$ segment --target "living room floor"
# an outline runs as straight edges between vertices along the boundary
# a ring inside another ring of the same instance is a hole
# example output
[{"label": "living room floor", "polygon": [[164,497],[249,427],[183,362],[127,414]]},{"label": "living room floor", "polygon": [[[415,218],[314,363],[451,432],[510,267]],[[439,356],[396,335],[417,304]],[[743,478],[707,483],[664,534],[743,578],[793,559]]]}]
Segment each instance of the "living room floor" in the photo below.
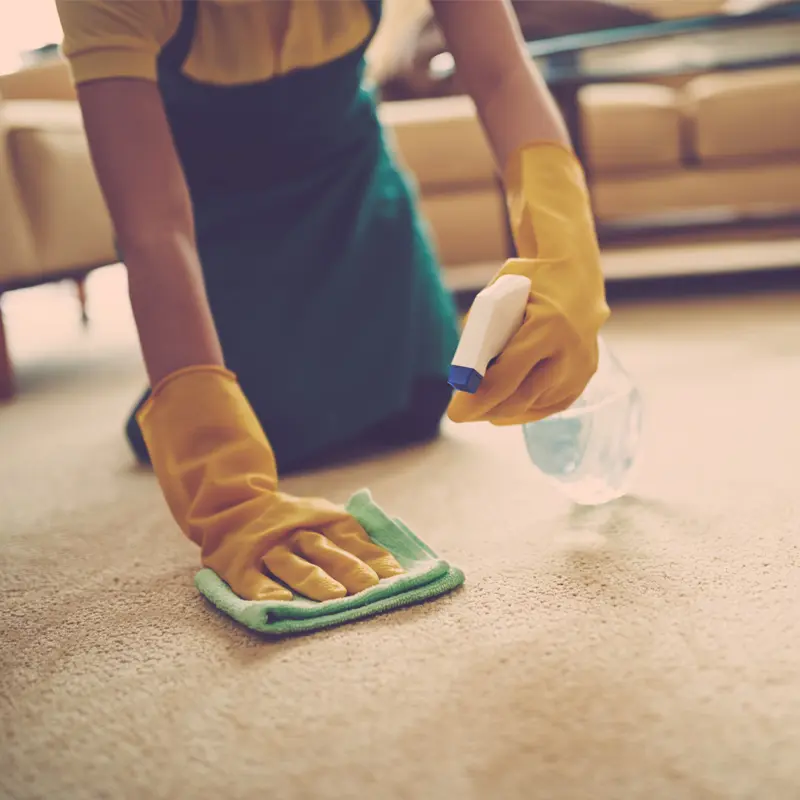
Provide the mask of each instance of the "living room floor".
[{"label": "living room floor", "polygon": [[10,341],[18,368],[20,397],[0,411],[0,611],[4,629],[0,647],[0,796],[12,798],[350,798],[552,798],[559,800],[759,798],[794,800],[800,796],[800,546],[800,504],[796,470],[800,431],[800,288],[784,286],[761,292],[616,300],[606,338],[640,384],[647,403],[646,458],[632,496],[605,507],[577,510],[537,478],[527,459],[519,430],[447,425],[440,441],[388,457],[288,480],[286,490],[343,499],[362,486],[468,575],[464,589],[436,602],[304,638],[272,642],[243,631],[206,604],[191,584],[198,554],[173,525],[151,474],[133,468],[121,432],[124,419],[144,383],[120,270],[96,272],[90,283],[90,327],[83,331],[69,286],[48,287],[5,297]]}]

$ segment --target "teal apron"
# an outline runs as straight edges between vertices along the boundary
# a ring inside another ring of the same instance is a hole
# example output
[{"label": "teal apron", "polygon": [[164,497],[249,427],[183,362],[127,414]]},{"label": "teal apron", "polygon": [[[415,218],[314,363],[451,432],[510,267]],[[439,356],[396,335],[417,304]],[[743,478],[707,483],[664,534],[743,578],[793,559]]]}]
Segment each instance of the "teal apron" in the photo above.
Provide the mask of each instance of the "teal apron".
[{"label": "teal apron", "polygon": [[[236,373],[275,450],[280,469],[286,470],[352,438],[408,408],[419,380],[434,379],[443,387],[459,333],[454,302],[443,286],[428,234],[418,215],[414,190],[391,156],[377,117],[374,97],[362,85],[365,44],[331,63],[252,84],[223,87],[196,83],[181,71],[194,37],[197,3],[184,0],[182,22],[159,57],[159,81],[167,114],[193,202],[199,253],[212,311],[228,366]],[[380,2],[365,0],[373,21],[373,35],[380,16]]]}]

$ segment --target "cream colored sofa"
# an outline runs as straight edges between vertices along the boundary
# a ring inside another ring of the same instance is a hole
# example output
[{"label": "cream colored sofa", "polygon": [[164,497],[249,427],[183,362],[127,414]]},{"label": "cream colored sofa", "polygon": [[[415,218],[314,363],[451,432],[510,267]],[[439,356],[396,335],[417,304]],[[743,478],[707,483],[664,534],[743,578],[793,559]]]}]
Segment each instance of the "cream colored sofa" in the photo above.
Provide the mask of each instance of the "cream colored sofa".
[{"label": "cream colored sofa", "polygon": [[13,289],[61,279],[81,280],[90,269],[116,261],[111,224],[92,168],[80,113],[69,74],[62,61],[0,77],[0,399],[7,399],[14,394],[13,375],[2,319],[2,293]]},{"label": "cream colored sofa", "polygon": [[[800,66],[704,75],[671,85],[635,83],[585,87],[580,95],[586,157],[597,222],[619,223],[638,218],[714,212],[742,215],[800,214]],[[508,239],[502,197],[491,155],[471,101],[464,96],[387,103],[380,109],[383,119],[392,132],[398,151],[415,178],[444,263],[450,270],[495,263],[506,256]]]},{"label": "cream colored sofa", "polygon": [[[636,223],[689,219],[726,220],[747,218],[751,225],[730,228],[713,241],[714,251],[679,243],[708,241],[712,233],[648,238],[651,251],[669,239],[670,253],[634,252],[635,239],[604,246],[604,265],[608,278],[689,272],[706,271],[797,266],[800,252],[800,66],[781,67],[589,86],[578,94],[584,146],[596,217],[602,228],[634,228]],[[470,100],[462,96],[444,96],[458,90],[456,81],[445,79],[439,88],[424,76],[428,60],[438,52],[430,42],[421,48],[402,94],[422,93],[427,98],[384,103],[381,112],[396,141],[398,150],[416,179],[452,286],[470,289],[483,283],[509,251],[503,200],[488,149]],[[614,0],[614,5],[666,19],[746,11],[770,4],[771,0]],[[649,51],[648,58],[669,67],[672,49],[681,45],[664,40]],[[627,46],[635,59],[641,51],[636,43],[617,48],[613,61],[619,64]],[[582,58],[603,60],[607,51],[601,49]],[[764,243],[778,231],[781,238]]]}]

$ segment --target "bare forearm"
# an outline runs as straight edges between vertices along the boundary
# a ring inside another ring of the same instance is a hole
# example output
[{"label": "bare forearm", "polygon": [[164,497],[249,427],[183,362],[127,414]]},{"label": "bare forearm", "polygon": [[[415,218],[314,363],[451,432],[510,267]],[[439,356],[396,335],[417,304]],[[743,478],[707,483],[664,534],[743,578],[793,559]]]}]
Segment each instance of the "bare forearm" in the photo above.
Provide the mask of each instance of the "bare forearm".
[{"label": "bare forearm", "polygon": [[509,0],[482,0],[476,3],[465,0],[432,0],[436,15],[455,60],[460,81],[473,100],[500,169],[504,169],[511,154],[524,145],[533,142],[556,142],[570,147],[569,136],[561,115],[544,80],[526,52],[525,43]]},{"label": "bare forearm", "polygon": [[562,116],[541,76],[532,63],[519,61],[514,68],[509,68],[492,87],[476,87],[474,95],[481,120],[500,168],[505,166],[512,154],[522,146],[532,142],[556,142],[571,148],[569,135]]},{"label": "bare forearm", "polygon": [[223,365],[223,358],[205,290],[198,255],[190,238],[182,234],[175,234],[142,244],[125,247],[125,258],[128,274],[129,292],[143,355],[151,386],[172,372],[185,367],[203,364]]},{"label": "bare forearm", "polygon": [[104,79],[79,85],[79,98],[95,170],[111,216],[127,268],[130,298],[151,387],[177,369],[198,365],[222,365],[223,357],[209,306],[194,237],[193,213],[189,193],[175,150],[158,86],[152,81],[128,79]]}]

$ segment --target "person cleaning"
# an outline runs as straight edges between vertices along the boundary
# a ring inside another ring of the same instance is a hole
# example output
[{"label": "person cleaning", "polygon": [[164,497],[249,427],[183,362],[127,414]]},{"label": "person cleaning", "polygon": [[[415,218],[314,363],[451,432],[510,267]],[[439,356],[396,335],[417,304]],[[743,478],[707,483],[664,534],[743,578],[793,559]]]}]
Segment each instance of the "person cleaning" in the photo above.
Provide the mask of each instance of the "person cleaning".
[{"label": "person cleaning", "polygon": [[201,561],[245,600],[291,600],[294,592],[317,602],[352,595],[403,571],[391,554],[374,543],[346,509],[323,499],[294,497],[281,491],[278,477],[352,441],[370,439],[395,446],[434,437],[446,412],[454,422],[487,421],[500,425],[532,421],[567,407],[578,397],[597,368],[597,334],[608,315],[596,237],[584,176],[551,95],[530,60],[509,0],[433,0],[431,5],[503,174],[518,255],[499,270],[528,276],[532,287],[524,323],[474,395],[452,395],[446,379],[460,330],[454,305],[443,284],[415,192],[386,142],[366,75],[372,46],[385,55],[404,37],[378,26],[383,12],[410,20],[419,0],[397,0],[400,12],[368,0],[56,0],[64,33],[63,48],[75,81],[94,167],[114,225],[150,387],[136,407],[127,430],[138,458],[151,464],[170,510],[185,535],[199,546]]}]

